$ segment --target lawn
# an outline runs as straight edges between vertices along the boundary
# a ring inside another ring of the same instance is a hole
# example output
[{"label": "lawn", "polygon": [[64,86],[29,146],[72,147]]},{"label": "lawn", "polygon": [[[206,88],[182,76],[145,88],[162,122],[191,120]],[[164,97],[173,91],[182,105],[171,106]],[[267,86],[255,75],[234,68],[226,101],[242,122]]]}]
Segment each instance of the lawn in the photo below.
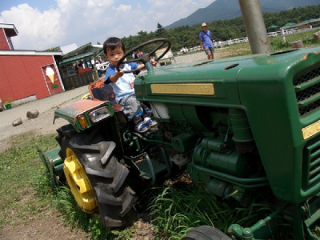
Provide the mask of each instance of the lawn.
[{"label": "lawn", "polygon": [[[282,37],[281,36],[273,37],[268,38],[270,43],[271,52],[285,51],[291,49],[292,49],[291,42],[293,42],[299,40],[303,40],[304,46],[305,47],[310,47],[319,46],[320,42],[316,42],[313,38],[313,34],[317,31],[311,31],[309,32],[287,36],[286,39],[286,43],[283,43]],[[221,48],[222,49],[218,48],[216,50],[219,54],[219,52],[223,53],[227,52],[231,54],[226,57],[237,56],[242,56],[251,54],[250,46],[249,43],[240,43],[238,44],[234,44],[227,47]]]},{"label": "lawn", "polygon": [[[0,153],[0,213],[0,229],[4,225],[19,225],[28,222],[34,214],[45,215],[50,208],[58,209],[65,223],[72,228],[80,228],[89,233],[92,239],[130,239],[136,230],[136,224],[122,230],[105,230],[99,223],[97,215],[90,215],[83,213],[76,203],[68,188],[62,184],[57,187],[52,187],[37,152],[38,148],[46,151],[57,146],[55,139],[55,134],[37,136],[31,132],[11,138],[12,147],[6,151]],[[168,180],[161,186],[155,187],[142,196],[149,204],[145,206],[149,221],[154,225],[155,239],[181,239],[190,228],[202,225],[212,225],[225,232],[231,223],[247,224],[252,225],[261,215],[266,216],[272,211],[265,204],[252,203],[249,207],[230,207],[225,201],[217,200],[215,196],[209,193],[198,183],[193,183],[186,172]]]}]

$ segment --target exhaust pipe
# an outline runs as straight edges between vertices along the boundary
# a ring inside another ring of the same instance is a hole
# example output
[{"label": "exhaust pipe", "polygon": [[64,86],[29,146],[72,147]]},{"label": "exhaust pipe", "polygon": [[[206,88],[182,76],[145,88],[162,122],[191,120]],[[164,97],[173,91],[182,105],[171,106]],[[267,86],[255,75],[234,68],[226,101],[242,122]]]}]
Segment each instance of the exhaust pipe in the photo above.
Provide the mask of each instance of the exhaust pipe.
[{"label": "exhaust pipe", "polygon": [[265,24],[263,17],[261,8],[259,0],[238,0],[242,14],[243,19],[251,50],[251,54],[260,54],[264,53],[268,54],[271,52]]}]

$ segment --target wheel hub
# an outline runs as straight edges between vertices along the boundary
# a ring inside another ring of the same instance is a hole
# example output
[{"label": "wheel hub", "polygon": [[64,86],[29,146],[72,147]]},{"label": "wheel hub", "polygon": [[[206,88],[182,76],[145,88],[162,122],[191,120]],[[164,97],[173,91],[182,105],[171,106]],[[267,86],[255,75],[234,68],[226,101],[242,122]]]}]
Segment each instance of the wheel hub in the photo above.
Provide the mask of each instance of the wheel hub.
[{"label": "wheel hub", "polygon": [[75,199],[77,203],[82,210],[87,213],[92,213],[98,206],[97,200],[93,189],[85,171],[83,167],[78,158],[70,148],[66,148],[66,158],[64,162],[64,171],[68,184]]}]

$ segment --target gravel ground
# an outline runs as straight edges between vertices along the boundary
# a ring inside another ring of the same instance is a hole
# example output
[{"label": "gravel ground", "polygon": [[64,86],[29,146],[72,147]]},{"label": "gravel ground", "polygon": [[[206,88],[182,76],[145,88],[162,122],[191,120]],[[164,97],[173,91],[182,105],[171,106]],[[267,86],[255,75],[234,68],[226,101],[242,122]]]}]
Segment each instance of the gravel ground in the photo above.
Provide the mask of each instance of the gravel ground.
[{"label": "gravel ground", "polygon": [[[199,52],[188,54],[178,55],[180,56],[175,57],[176,63],[191,63],[203,61],[207,61],[208,60],[206,54],[202,51],[200,52]],[[218,52],[214,54],[215,59],[218,59],[228,55],[230,53],[224,53]]]},{"label": "gravel ground", "polygon": [[[53,116],[55,108],[65,102],[75,101],[80,99],[84,94],[88,92],[87,86],[83,86],[78,88],[35,101],[24,104],[6,111],[0,112],[0,151],[2,151],[9,147],[7,140],[12,136],[20,134],[26,132],[30,131],[34,131],[40,134],[45,134],[55,132],[55,130],[61,126],[66,124],[66,121],[62,119],[57,119],[53,125]],[[37,118],[29,120],[26,116],[26,113],[35,109],[39,111],[39,115]],[[21,117],[23,123],[19,126],[13,127],[11,122]]]}]

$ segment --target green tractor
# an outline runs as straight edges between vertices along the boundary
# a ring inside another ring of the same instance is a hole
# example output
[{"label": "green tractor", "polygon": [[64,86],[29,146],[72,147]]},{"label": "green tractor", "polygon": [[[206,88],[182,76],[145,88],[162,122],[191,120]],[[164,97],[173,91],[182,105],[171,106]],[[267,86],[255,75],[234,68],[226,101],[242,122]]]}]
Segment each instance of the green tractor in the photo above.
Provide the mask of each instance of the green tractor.
[{"label": "green tractor", "polygon": [[[78,204],[84,212],[91,213],[98,209],[105,227],[123,227],[134,219],[134,205],[142,191],[159,181],[167,179],[175,165],[181,167],[186,166],[193,181],[200,181],[207,187],[208,192],[222,198],[230,195],[241,204],[250,204],[256,192],[264,192],[278,207],[274,213],[250,228],[243,228],[237,225],[230,226],[229,233],[241,239],[253,239],[255,232],[267,225],[276,215],[283,214],[292,220],[294,234],[297,239],[313,239],[310,229],[319,220],[320,158],[320,47],[283,52],[216,60],[187,65],[171,65],[153,69],[148,62],[149,57],[145,55],[147,70],[135,79],[135,91],[138,100],[151,107],[154,120],[158,121],[158,130],[141,134],[134,132],[121,111],[121,107],[115,103],[111,88],[101,82],[91,85],[92,100],[83,100],[65,104],[57,108],[54,118],[64,118],[70,123],[58,129],[57,141],[61,147],[43,154],[54,181],[59,177],[65,177]],[[166,39],[157,39],[156,42],[163,41],[170,45]],[[105,97],[109,97],[108,101],[99,101]],[[125,55],[130,55],[134,49]]]},{"label": "green tractor", "polygon": [[[145,64],[147,71],[137,76],[134,85],[137,99],[153,110],[153,118],[158,124],[158,129],[141,134],[135,132],[115,101],[112,88],[101,81],[90,85],[89,89],[93,100],[83,100],[62,105],[56,109],[54,117],[66,119],[70,123],[58,129],[56,139],[61,147],[42,154],[43,159],[52,177],[52,183],[65,178],[76,201],[83,211],[87,213],[99,212],[102,223],[108,228],[123,227],[133,222],[136,214],[135,205],[144,190],[157,183],[169,178],[173,170],[186,167],[193,181],[202,181],[209,193],[221,198],[229,196],[242,205],[249,205],[260,192],[274,209],[273,213],[251,226],[244,227],[233,223],[228,230],[229,237],[218,230],[207,226],[198,227],[189,231],[183,240],[198,239],[269,239],[276,228],[273,223],[277,216],[283,216],[292,223],[292,231],[295,239],[317,239],[311,228],[319,224],[320,209],[320,47],[305,49],[300,49],[281,52],[207,61],[194,64],[175,64],[162,67],[152,68],[147,53],[138,60]],[[165,45],[170,50],[170,42],[165,39],[156,39],[140,45],[128,52],[119,62],[117,68],[136,50],[153,43],[160,43],[150,54]]]}]

